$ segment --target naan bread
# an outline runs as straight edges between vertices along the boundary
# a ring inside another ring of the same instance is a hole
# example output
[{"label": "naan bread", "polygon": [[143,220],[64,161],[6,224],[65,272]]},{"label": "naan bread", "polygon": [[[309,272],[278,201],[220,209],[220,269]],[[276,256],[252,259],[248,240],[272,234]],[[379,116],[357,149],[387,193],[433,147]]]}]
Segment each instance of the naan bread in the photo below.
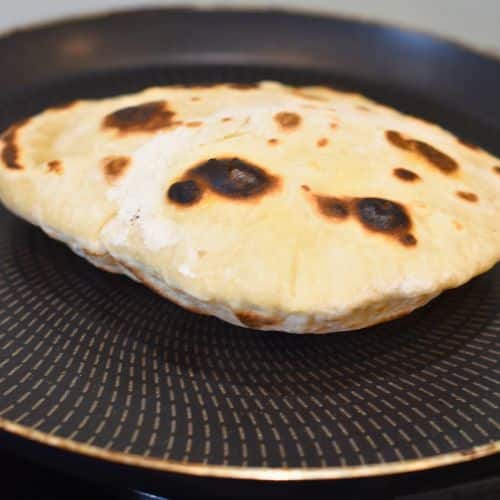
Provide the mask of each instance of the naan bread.
[{"label": "naan bread", "polygon": [[477,148],[463,143],[447,131],[354,94],[337,92],[325,87],[290,87],[268,81],[253,85],[224,84],[205,87],[175,87],[153,88],[137,94],[92,101],[79,101],[46,111],[8,129],[1,138],[0,197],[7,207],[105,270],[124,273],[191,311],[214,315],[233,324],[264,330],[318,333],[358,329],[407,314],[449,288],[456,287],[492,267],[500,258],[500,160]]}]

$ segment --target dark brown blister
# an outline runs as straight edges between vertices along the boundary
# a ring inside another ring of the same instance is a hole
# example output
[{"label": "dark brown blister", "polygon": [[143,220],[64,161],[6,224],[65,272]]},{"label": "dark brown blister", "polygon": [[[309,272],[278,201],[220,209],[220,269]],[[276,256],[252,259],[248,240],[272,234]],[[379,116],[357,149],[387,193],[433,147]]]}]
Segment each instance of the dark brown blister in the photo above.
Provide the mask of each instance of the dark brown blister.
[{"label": "dark brown blister", "polygon": [[328,217],[332,217],[338,219],[343,219],[347,218],[350,214],[350,204],[349,200],[334,197],[322,196],[316,196],[316,200],[319,209],[324,215]]},{"label": "dark brown blister", "polygon": [[112,156],[104,159],[102,163],[103,163],[103,168],[104,174],[107,179],[112,182],[116,180],[122,176],[132,160],[128,157],[122,156]]},{"label": "dark brown blister", "polygon": [[170,127],[179,123],[174,121],[175,113],[169,109],[165,101],[153,101],[120,109],[109,114],[104,118],[103,123],[104,128],[114,129],[122,133],[153,132]]},{"label": "dark brown blister", "polygon": [[416,140],[411,138],[407,138],[397,131],[390,130],[386,131],[386,139],[394,146],[406,151],[409,151],[417,154],[426,160],[430,164],[445,174],[450,174],[458,170],[459,166],[455,160],[446,154],[430,145],[422,141]]},{"label": "dark brown blister", "polygon": [[420,180],[420,176],[414,172],[410,170],[403,168],[394,168],[393,173],[397,178],[406,182],[412,182]]},{"label": "dark brown blister", "polygon": [[477,202],[479,200],[478,196],[474,193],[470,192],[458,191],[457,190],[456,195],[462,199],[468,202],[473,203]]},{"label": "dark brown blister", "polygon": [[2,159],[8,169],[19,170],[23,169],[23,165],[19,162],[19,148],[17,142],[18,137],[17,136],[20,128],[28,123],[30,119],[26,119],[11,126],[1,137],[4,144],[2,151]]},{"label": "dark brown blister", "polygon": [[318,209],[322,215],[330,219],[341,221],[353,216],[369,231],[384,234],[396,239],[405,246],[413,246],[417,244],[417,240],[410,232],[412,225],[410,217],[407,210],[402,204],[389,200],[381,198],[371,197],[362,198],[358,197],[336,197],[321,195],[313,195]]},{"label": "dark brown blister", "polygon": [[[201,192],[207,189],[219,195],[233,199],[250,199],[260,196],[277,186],[278,181],[277,177],[269,174],[262,168],[239,158],[213,158],[203,162],[189,169],[180,181],[173,184],[169,190],[176,185],[183,185],[186,190],[189,183],[195,183],[200,191],[200,196],[194,197],[191,201],[184,203],[175,200],[168,196],[171,200],[183,204],[191,204],[201,199]],[[192,189],[194,184],[189,184]]]},{"label": "dark brown blister", "polygon": [[275,121],[279,124],[281,128],[289,131],[299,127],[301,121],[301,117],[299,114],[292,112],[284,112],[286,111],[277,113],[274,117]]},{"label": "dark brown blister", "polygon": [[173,183],[168,190],[167,195],[168,199],[173,202],[177,204],[184,205],[191,205],[195,203],[201,199],[202,195],[202,190],[196,181],[192,180],[187,180]]},{"label": "dark brown blister", "polygon": [[211,159],[190,170],[190,176],[202,179],[208,186],[212,190],[221,195],[233,198],[248,198],[258,195],[267,190],[273,185],[273,177],[266,173],[264,169],[238,158],[223,158],[221,159]]},{"label": "dark brown blister", "polygon": [[61,174],[63,171],[63,165],[61,161],[57,160],[50,160],[47,165],[49,173],[50,172]]}]

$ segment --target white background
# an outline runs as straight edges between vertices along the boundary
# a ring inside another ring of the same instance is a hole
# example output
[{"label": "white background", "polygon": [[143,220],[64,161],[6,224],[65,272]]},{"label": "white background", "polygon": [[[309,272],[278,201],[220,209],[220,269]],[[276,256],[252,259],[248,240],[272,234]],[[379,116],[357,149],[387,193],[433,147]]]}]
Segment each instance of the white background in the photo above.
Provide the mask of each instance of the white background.
[{"label": "white background", "polygon": [[326,12],[358,17],[411,27],[463,42],[480,49],[500,54],[500,0],[266,0],[219,0],[162,1],[134,0],[0,0],[0,32],[8,31],[12,29],[70,15],[79,15],[118,9],[156,5],[209,6],[220,5],[238,8],[250,5],[261,8],[276,7]]}]

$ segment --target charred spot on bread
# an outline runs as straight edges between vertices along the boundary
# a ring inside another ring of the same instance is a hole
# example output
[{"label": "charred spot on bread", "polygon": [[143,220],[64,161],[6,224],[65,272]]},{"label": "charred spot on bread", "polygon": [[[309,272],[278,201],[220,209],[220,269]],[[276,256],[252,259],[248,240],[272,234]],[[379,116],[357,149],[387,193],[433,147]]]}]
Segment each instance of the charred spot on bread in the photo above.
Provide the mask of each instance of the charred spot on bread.
[{"label": "charred spot on bread", "polygon": [[440,171],[445,174],[450,174],[458,170],[459,166],[455,160],[446,154],[425,142],[406,137],[394,130],[387,130],[385,134],[388,141],[394,146],[405,151],[412,152],[423,158],[431,165]]},{"label": "charred spot on bread", "polygon": [[457,191],[456,194],[457,196],[466,201],[472,203],[477,202],[479,199],[477,195],[475,193],[462,191]]},{"label": "charred spot on bread", "polygon": [[178,123],[174,121],[175,113],[169,109],[166,101],[152,101],[137,105],[122,108],[109,114],[104,118],[103,123],[104,128],[114,129],[122,133],[151,132],[155,132],[159,130],[168,128]]},{"label": "charred spot on bread", "polygon": [[17,170],[22,170],[23,166],[20,162],[20,155],[18,143],[18,133],[22,126],[26,125],[29,121],[29,119],[25,119],[13,125],[2,134],[1,138],[3,145],[1,156],[3,162],[8,169]]},{"label": "charred spot on bread", "polygon": [[397,178],[406,182],[413,182],[419,180],[420,180],[420,176],[414,172],[408,169],[402,168],[394,168],[393,173]]},{"label": "charred spot on bread", "polygon": [[177,204],[184,205],[192,205],[201,199],[202,195],[202,190],[196,181],[192,180],[186,180],[184,181],[176,182],[171,185],[168,190],[167,195],[168,199],[173,202]]},{"label": "charred spot on bread", "polygon": [[122,156],[111,156],[103,159],[102,161],[104,174],[108,181],[113,182],[120,178],[124,173],[131,161],[130,157]]},{"label": "charred spot on bread", "polygon": [[313,198],[321,215],[331,220],[342,221],[354,216],[361,225],[368,231],[392,237],[405,246],[413,246],[417,245],[417,240],[411,232],[412,222],[407,209],[400,203],[386,199],[374,197],[339,197],[314,194]]},{"label": "charred spot on bread", "polygon": [[282,129],[289,131],[295,129],[300,126],[301,120],[301,116],[294,112],[290,112],[285,111],[277,113],[274,117],[275,121],[277,122]]},{"label": "charred spot on bread", "polygon": [[238,200],[256,199],[278,186],[279,182],[277,177],[268,173],[265,169],[246,160],[235,157],[224,158],[212,158],[202,162],[189,169],[184,175],[181,180],[171,185],[168,191],[168,198],[176,203],[190,205],[200,200],[203,192],[206,190],[229,199]]},{"label": "charred spot on bread", "polygon": [[61,161],[59,160],[52,160],[47,163],[47,168],[49,172],[51,172],[59,174],[63,172],[63,166]]},{"label": "charred spot on bread", "polygon": [[338,219],[344,219],[348,217],[350,213],[350,204],[349,200],[347,200],[335,197],[316,195],[315,197],[317,204],[318,208],[322,214],[328,217],[332,217]]},{"label": "charred spot on bread", "polygon": [[274,183],[274,177],[268,174],[264,169],[244,160],[236,158],[213,158],[197,166],[190,170],[189,175],[203,180],[211,190],[221,195],[231,198],[248,198],[257,196],[268,190]]}]

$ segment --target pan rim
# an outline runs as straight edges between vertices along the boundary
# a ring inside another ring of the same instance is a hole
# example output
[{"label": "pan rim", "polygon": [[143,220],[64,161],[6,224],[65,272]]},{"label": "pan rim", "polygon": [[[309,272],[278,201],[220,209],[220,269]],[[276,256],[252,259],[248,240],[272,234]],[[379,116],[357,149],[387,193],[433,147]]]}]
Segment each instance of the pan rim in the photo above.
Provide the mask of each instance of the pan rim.
[{"label": "pan rim", "polygon": [[198,477],[279,482],[280,481],[304,481],[354,479],[367,478],[424,471],[441,467],[460,464],[500,453],[500,440],[463,450],[425,458],[366,465],[304,468],[264,467],[250,467],[208,464],[194,462],[188,463],[108,450],[69,439],[55,436],[21,425],[0,417],[0,430],[37,443],[64,451],[81,455],[87,458],[96,459],[118,464],[169,473]]},{"label": "pan rim", "polygon": [[295,6],[291,7],[280,6],[268,8],[249,4],[238,6],[216,6],[191,5],[185,6],[179,5],[163,6],[159,4],[151,4],[145,7],[133,8],[111,8],[66,16],[60,16],[39,21],[35,21],[5,29],[0,31],[0,44],[4,43],[11,38],[31,34],[36,31],[52,30],[73,25],[96,21],[102,21],[116,17],[127,16],[142,13],[148,13],[159,12],[167,14],[185,13],[190,14],[223,14],[280,15],[290,17],[329,20],[336,20],[346,23],[357,24],[374,28],[387,29],[403,33],[427,38],[437,43],[460,50],[495,63],[500,63],[500,53],[456,38],[451,35],[447,36],[421,28],[412,27],[408,25],[401,25],[395,22],[378,20],[373,18],[330,11],[326,9]]}]

